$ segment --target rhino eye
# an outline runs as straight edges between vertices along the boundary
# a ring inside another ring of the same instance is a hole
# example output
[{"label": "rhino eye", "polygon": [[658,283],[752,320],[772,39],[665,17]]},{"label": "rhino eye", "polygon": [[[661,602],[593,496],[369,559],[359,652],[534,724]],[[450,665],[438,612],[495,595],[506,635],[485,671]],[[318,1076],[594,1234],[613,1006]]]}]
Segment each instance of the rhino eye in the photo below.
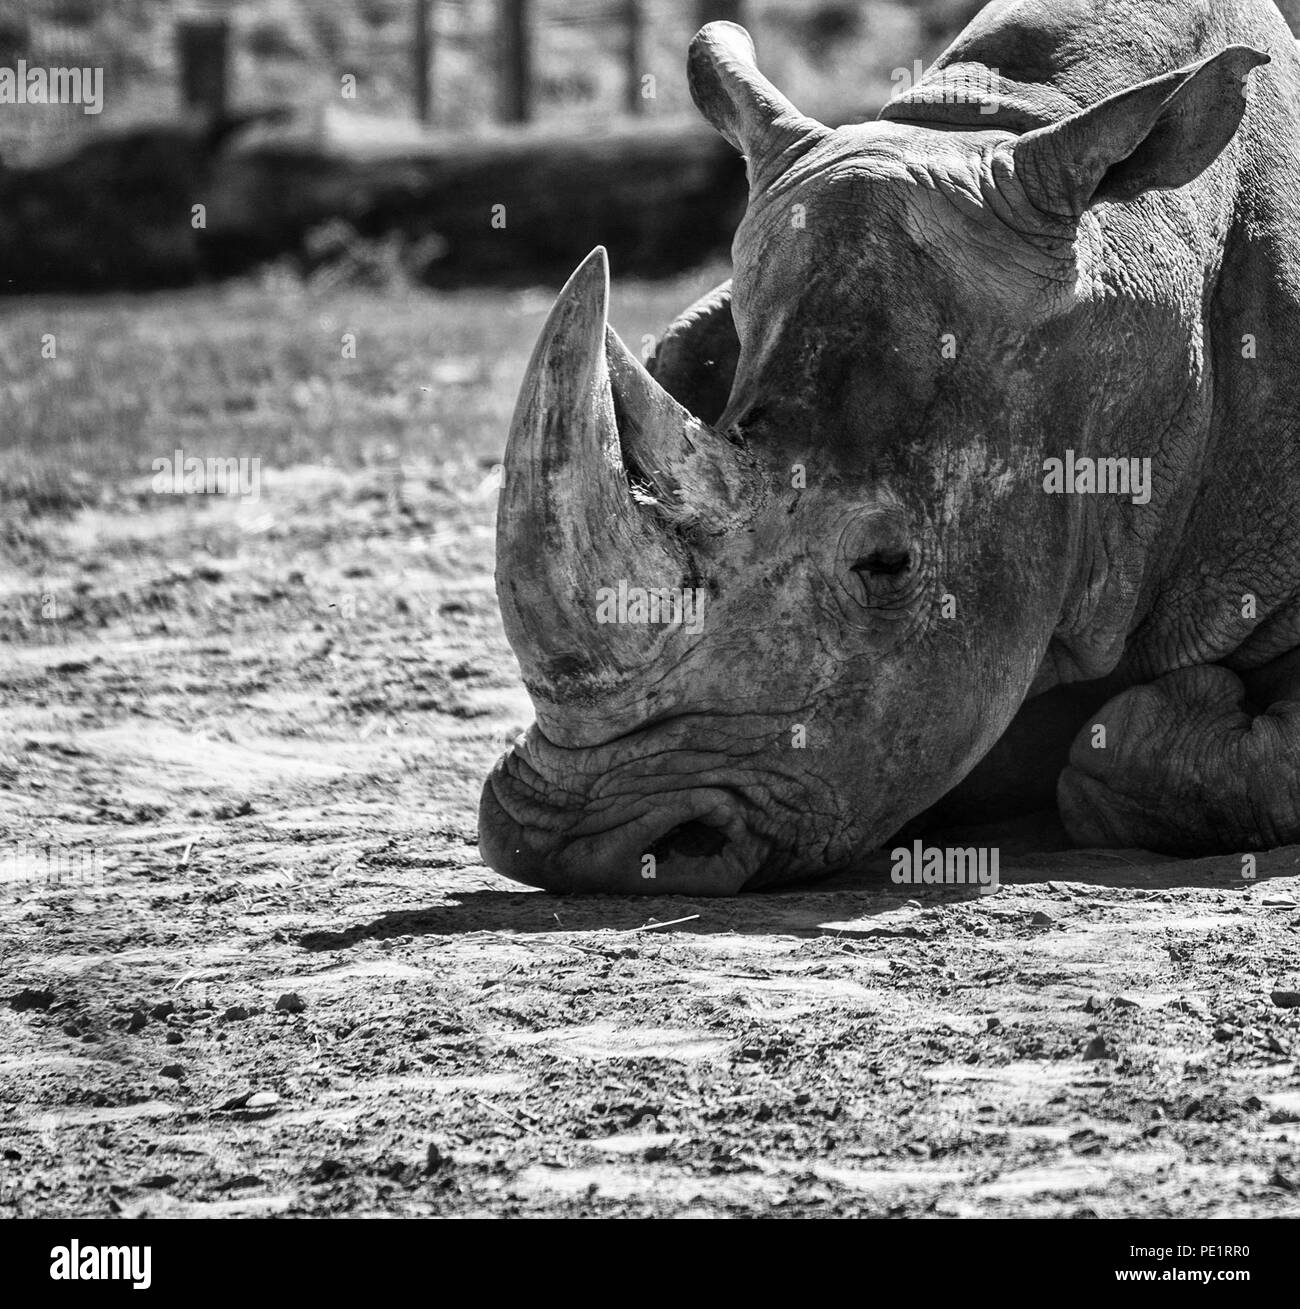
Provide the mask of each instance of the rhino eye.
[{"label": "rhino eye", "polygon": [[895,578],[908,571],[911,566],[911,551],[895,549],[891,550],[881,549],[861,557],[851,566],[851,570],[869,583],[873,580]]}]

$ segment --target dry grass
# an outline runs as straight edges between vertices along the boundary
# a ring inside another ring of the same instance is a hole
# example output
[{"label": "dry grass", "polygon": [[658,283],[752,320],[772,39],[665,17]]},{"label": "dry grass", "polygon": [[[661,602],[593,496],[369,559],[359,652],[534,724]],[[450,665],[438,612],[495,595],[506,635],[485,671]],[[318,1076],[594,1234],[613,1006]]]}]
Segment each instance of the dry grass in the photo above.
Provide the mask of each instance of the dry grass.
[{"label": "dry grass", "polygon": [[[265,468],[330,463],[346,468],[383,468],[411,459],[471,469],[490,466],[501,454],[519,380],[555,287],[510,294],[475,292],[441,294],[415,288],[314,290],[284,273],[274,270],[261,280],[147,297],[117,296],[94,300],[42,298],[11,304],[0,322],[0,497],[34,512],[99,501],[103,496],[148,487],[153,460],[183,449],[187,456],[259,458]],[[611,320],[630,342],[661,329],[691,300],[727,275],[716,267],[661,284],[615,285]],[[41,357],[46,336],[54,337],[54,358]],[[347,336],[355,339],[355,358],[344,356]]]}]

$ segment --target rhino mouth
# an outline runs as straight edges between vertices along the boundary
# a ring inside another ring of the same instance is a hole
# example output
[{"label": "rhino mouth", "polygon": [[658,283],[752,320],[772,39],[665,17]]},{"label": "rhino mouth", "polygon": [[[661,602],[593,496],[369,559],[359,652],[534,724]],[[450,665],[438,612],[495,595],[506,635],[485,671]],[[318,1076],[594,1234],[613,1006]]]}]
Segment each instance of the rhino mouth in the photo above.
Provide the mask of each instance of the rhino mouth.
[{"label": "rhino mouth", "polygon": [[600,804],[553,806],[539,800],[517,776],[517,760],[513,752],[500,761],[484,786],[479,813],[480,850],[489,866],[512,879],[557,893],[732,895],[760,880],[772,848],[748,821],[745,800],[724,788],[700,787],[629,798],[613,808]]}]

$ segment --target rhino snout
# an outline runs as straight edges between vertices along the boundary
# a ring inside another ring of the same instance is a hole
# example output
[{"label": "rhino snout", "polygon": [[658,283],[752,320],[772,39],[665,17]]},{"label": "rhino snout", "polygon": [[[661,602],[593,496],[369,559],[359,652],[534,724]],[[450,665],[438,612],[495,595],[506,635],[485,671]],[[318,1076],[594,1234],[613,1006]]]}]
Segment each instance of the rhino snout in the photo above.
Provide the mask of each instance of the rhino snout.
[{"label": "rhino snout", "polygon": [[664,795],[630,799],[623,814],[603,804],[570,811],[549,811],[532,795],[522,796],[511,776],[506,755],[484,784],[479,811],[479,846],[486,864],[504,876],[557,893],[731,895],[739,892],[760,868],[766,853],[765,843],[750,831],[735,800],[723,791],[708,788],[695,791],[668,790]]}]

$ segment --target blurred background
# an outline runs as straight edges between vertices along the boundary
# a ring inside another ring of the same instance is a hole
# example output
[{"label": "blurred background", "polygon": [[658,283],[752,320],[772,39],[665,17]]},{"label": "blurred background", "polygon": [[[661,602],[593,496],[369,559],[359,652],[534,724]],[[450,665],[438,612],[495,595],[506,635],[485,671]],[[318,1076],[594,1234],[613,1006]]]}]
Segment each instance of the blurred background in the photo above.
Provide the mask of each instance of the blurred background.
[{"label": "blurred background", "polygon": [[874,117],[902,70],[936,54],[981,5],[976,0],[210,0],[5,0],[0,6],[0,67],[102,68],[103,111],[87,115],[79,104],[0,104],[0,290],[10,293],[180,285],[238,273],[286,254],[308,273],[324,265],[375,264],[432,286],[531,281],[561,275],[601,240],[624,273],[663,275],[725,252],[744,196],[740,163],[693,111],[683,69],[689,38],[705,20],[730,17],[751,28],[766,72],[805,111],[833,123]]}]

